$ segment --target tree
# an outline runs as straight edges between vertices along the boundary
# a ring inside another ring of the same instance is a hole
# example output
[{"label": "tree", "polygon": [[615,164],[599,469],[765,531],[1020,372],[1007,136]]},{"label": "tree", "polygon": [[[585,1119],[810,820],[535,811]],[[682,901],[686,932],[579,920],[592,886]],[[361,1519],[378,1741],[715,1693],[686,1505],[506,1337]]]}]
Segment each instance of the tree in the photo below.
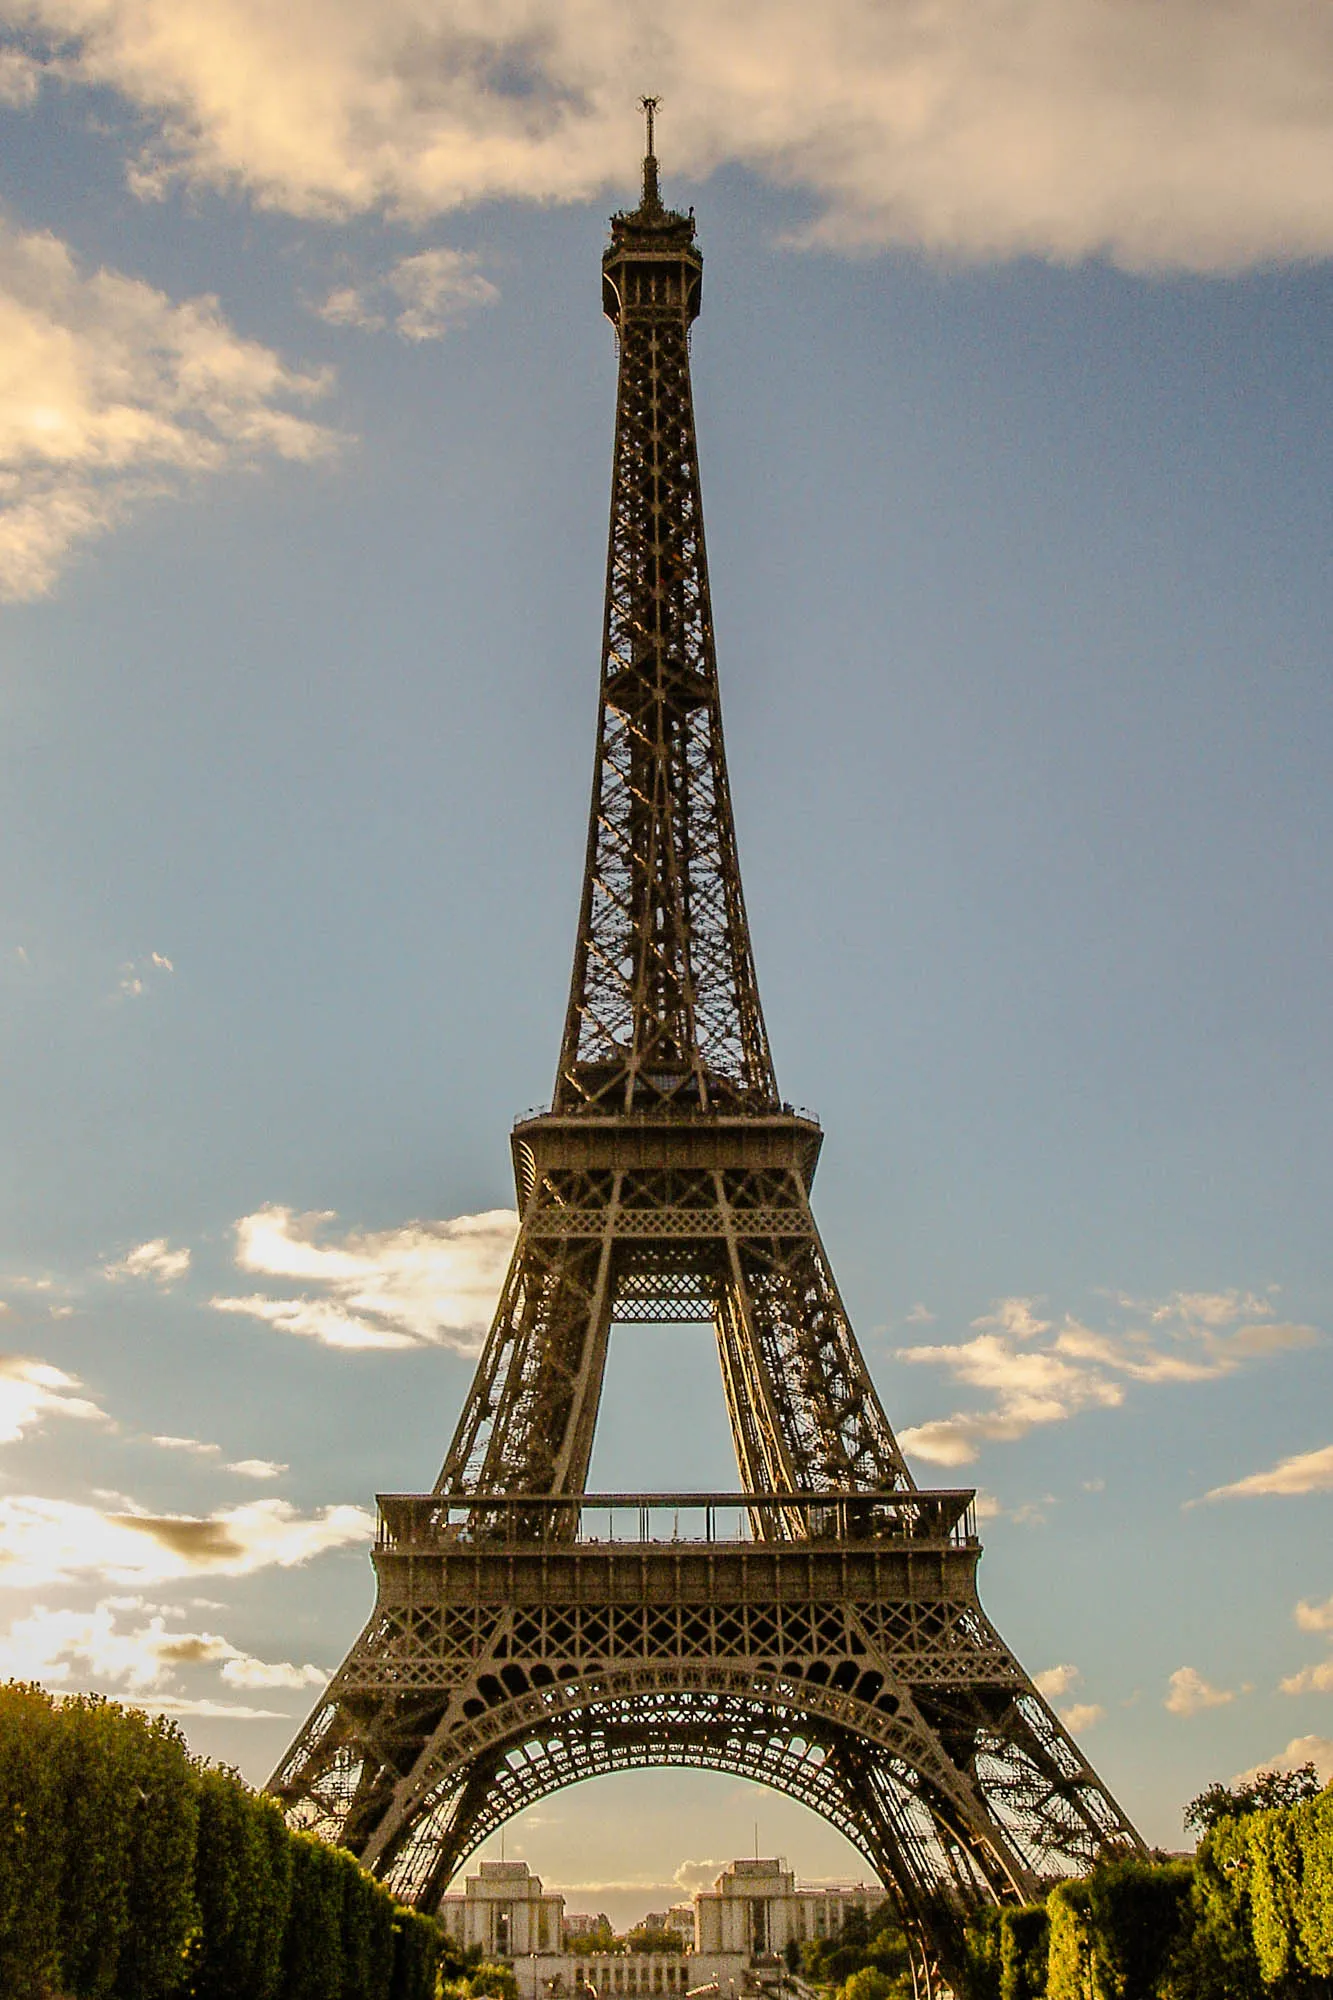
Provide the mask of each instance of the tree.
[{"label": "tree", "polygon": [[679,1932],[660,1926],[652,1926],[644,1922],[626,1933],[623,1941],[626,1951],[638,1953],[682,1953],[685,1948],[684,1939]]},{"label": "tree", "polygon": [[131,1734],[135,1752],[126,1775],[131,1788],[129,1851],[128,1924],[111,1989],[116,2000],[168,2000],[181,1986],[185,1956],[195,1918],[194,1875],[198,1813],[197,1778],[180,1727],[161,1715],[152,1719],[119,1711]]},{"label": "tree", "polygon": [[841,2000],[893,2000],[896,1983],[875,1967],[867,1966],[852,1975],[843,1985]]},{"label": "tree", "polygon": [[465,1984],[474,2000],[479,1996],[487,1996],[489,2000],[518,2000],[518,1985],[516,1976],[510,1966],[483,1962],[476,1967]]},{"label": "tree", "polygon": [[39,1687],[13,1684],[0,1689],[0,1990],[11,2000],[38,2000],[54,1979],[58,1962],[58,1912],[63,1843],[61,1761],[58,1754],[58,1721],[49,1698]]},{"label": "tree", "polygon": [[200,1922],[189,1953],[189,1991],[199,2000],[277,2000],[284,1938],[291,1896],[291,1842],[275,1804],[251,1792],[237,1774],[225,1769],[204,1769],[198,1773],[199,1816],[195,1882]]},{"label": "tree", "polygon": [[342,1950],[343,1896],[338,1856],[311,1834],[293,1835],[291,1894],[288,1922],[284,1940],[281,1992],[284,2000],[341,2000],[343,1955]]},{"label": "tree", "polygon": [[1292,1770],[1267,1769],[1230,1787],[1220,1782],[1213,1783],[1187,1805],[1183,1815],[1186,1828],[1203,1835],[1224,1818],[1239,1819],[1257,1812],[1286,1808],[1319,1796],[1321,1787],[1314,1763],[1308,1762]]},{"label": "tree", "polygon": [[1154,2000],[1162,1989],[1178,1946],[1182,1943],[1189,1915],[1194,1871],[1189,1862],[1157,1863],[1129,1857],[1099,1864],[1088,1879],[1090,1918],[1099,1970],[1119,2000]]}]

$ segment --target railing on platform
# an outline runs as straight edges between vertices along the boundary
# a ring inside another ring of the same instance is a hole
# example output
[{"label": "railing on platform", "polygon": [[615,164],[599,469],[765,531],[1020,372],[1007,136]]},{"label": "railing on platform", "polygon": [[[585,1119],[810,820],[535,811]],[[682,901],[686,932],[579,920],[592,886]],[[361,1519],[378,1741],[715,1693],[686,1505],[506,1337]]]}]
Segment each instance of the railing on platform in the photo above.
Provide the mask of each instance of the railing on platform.
[{"label": "railing on platform", "polygon": [[722,1103],[703,1110],[695,1104],[679,1107],[675,1112],[667,1103],[633,1111],[617,1110],[614,1114],[573,1111],[554,1114],[552,1104],[548,1101],[530,1107],[515,1114],[512,1121],[514,1128],[536,1121],[558,1116],[577,1124],[587,1123],[600,1118],[603,1123],[647,1124],[676,1123],[682,1120],[705,1123],[743,1118],[745,1122],[760,1123],[767,1117],[796,1118],[822,1131],[822,1120],[819,1113],[809,1108],[784,1101],[767,1112],[741,1114],[732,1106]]},{"label": "railing on platform", "polygon": [[629,1544],[799,1547],[810,1544],[913,1541],[964,1547],[976,1543],[975,1490],[936,1491],[693,1493],[586,1493],[571,1495],[380,1494],[378,1546],[390,1549],[437,1549],[450,1544],[600,1546]]}]

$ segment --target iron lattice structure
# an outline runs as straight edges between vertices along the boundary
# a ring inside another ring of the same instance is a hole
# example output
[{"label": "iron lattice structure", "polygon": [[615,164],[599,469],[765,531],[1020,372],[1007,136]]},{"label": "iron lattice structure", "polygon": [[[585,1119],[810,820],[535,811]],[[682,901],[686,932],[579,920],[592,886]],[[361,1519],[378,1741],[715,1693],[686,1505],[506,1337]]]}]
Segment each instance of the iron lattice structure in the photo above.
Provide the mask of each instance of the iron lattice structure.
[{"label": "iron lattice structure", "polygon": [[[402,1894],[428,1908],[476,1846],[510,1816],[572,1781],[631,1766],[677,1764],[729,1771],[786,1791],[837,1826],[873,1866],[947,1980],[959,1914],[980,1902],[1031,1896],[1045,1877],[1084,1870],[1106,1846],[1141,1846],[1134,1829],[980,1608],[972,1496],[917,1490],[878,1398],[835,1283],[809,1204],[821,1130],[779,1100],[755,979],[725,766],[689,372],[689,335],[702,291],[693,220],[661,205],[650,126],[641,206],[615,218],[603,265],[604,305],[619,337],[619,379],[597,756],[580,923],[554,1102],[512,1134],[521,1228],[494,1321],[434,1494],[381,1497],[374,1614],[269,1785],[296,1820],[349,1847]],[[735,1496],[590,1496],[585,1488],[612,1324],[704,1320],[714,1323],[742,1490]]]}]

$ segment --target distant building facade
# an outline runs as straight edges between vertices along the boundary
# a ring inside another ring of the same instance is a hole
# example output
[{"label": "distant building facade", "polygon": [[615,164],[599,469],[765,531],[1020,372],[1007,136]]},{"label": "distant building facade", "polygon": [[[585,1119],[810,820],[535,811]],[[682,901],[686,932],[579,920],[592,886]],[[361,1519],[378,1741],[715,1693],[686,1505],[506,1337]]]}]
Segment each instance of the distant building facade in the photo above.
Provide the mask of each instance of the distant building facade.
[{"label": "distant building facade", "polygon": [[437,1914],[442,1925],[463,1950],[479,1946],[486,1959],[507,1960],[530,1955],[562,1952],[564,1898],[544,1893],[541,1879],[531,1874],[526,1862],[481,1862],[477,1874],[467,1877],[464,1893],[443,1896]]},{"label": "distant building facade", "polygon": [[721,2000],[741,2000],[786,1953],[788,1945],[839,1936],[848,1911],[870,1913],[882,1904],[885,1892],[877,1885],[801,1886],[781,1859],[733,1860],[707,1889],[695,1892],[692,1903],[645,1915],[645,1926],[677,1933],[685,1949],[650,1952],[607,1951],[598,1948],[606,1925],[603,1916],[565,1915],[563,1896],[549,1895],[525,1862],[482,1862],[461,1893],[442,1898],[439,1921],[461,1949],[479,1948],[485,1958],[512,1964],[522,2000],[658,2000],[684,2000],[685,1994],[711,1988]]},{"label": "distant building facade", "polygon": [[885,1891],[878,1885],[797,1886],[794,1873],[779,1859],[733,1860],[716,1879],[712,1888],[696,1892],[693,1901],[695,1929],[694,1952],[701,1957],[720,1954],[739,1956],[746,1961],[785,1955],[789,1943],[801,1944],[839,1935],[848,1911],[869,1913],[884,1903]]}]

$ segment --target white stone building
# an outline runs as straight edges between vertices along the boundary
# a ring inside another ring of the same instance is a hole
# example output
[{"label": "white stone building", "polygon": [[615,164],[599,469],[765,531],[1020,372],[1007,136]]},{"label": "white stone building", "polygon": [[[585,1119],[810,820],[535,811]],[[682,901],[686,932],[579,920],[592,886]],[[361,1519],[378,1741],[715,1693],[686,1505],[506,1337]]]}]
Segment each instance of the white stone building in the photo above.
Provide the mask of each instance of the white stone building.
[{"label": "white stone building", "polygon": [[487,1959],[508,1960],[533,1954],[557,1954],[562,1950],[564,1898],[544,1893],[541,1879],[531,1874],[526,1862],[491,1862],[482,1862],[476,1875],[467,1876],[464,1893],[443,1896],[438,1911],[439,1922],[464,1950],[478,1945]]},{"label": "white stone building", "polygon": [[840,1935],[847,1910],[872,1912],[884,1902],[884,1890],[870,1885],[800,1886],[781,1859],[732,1861],[709,1889],[696,1892],[690,1904],[651,1914],[644,1921],[680,1934],[684,1951],[604,1952],[592,1949],[592,1918],[565,1919],[563,1896],[547,1894],[525,1862],[485,1862],[466,1880],[464,1892],[442,1898],[439,1919],[461,1948],[479,1947],[484,1956],[513,1966],[521,2000],[649,2000],[683,2000],[686,1994],[712,1988],[720,2000],[741,2000],[772,1979],[790,1943]]},{"label": "white stone building", "polygon": [[789,1944],[839,1936],[847,1911],[873,1912],[885,1901],[885,1891],[878,1885],[797,1886],[794,1874],[781,1859],[734,1860],[717,1878],[712,1888],[694,1893],[695,1931],[694,1952],[701,1957],[719,1954],[738,1955],[746,1961],[783,1956]]}]

